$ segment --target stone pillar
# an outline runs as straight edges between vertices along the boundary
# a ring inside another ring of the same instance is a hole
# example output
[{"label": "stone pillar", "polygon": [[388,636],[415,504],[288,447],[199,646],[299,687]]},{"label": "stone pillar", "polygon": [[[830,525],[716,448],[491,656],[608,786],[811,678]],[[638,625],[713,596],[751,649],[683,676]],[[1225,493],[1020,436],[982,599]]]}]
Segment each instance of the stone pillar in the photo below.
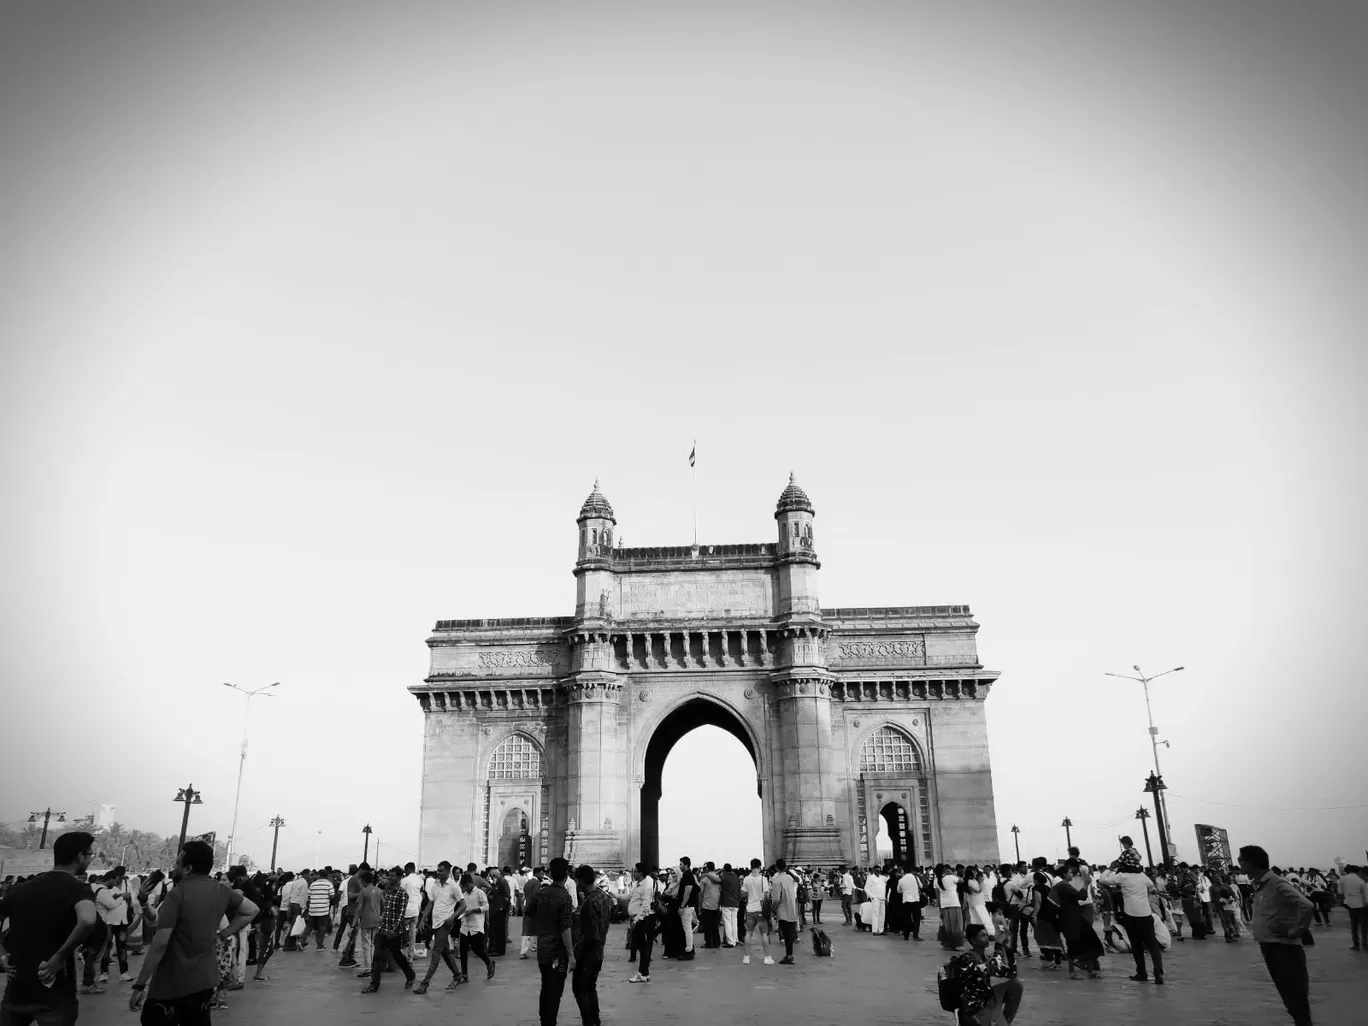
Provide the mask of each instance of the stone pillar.
[{"label": "stone pillar", "polygon": [[780,742],[779,784],[782,789],[783,839],[784,857],[794,864],[832,865],[846,860],[836,819],[837,771],[831,724],[829,679],[823,674],[783,669],[772,676]]},{"label": "stone pillar", "polygon": [[627,825],[627,797],[625,781],[625,742],[617,727],[617,707],[624,685],[613,675],[589,672],[576,674],[562,685],[567,697],[567,821],[576,824],[573,830],[567,829],[564,856],[574,864],[587,862],[601,869],[621,868],[624,864],[623,835]]}]

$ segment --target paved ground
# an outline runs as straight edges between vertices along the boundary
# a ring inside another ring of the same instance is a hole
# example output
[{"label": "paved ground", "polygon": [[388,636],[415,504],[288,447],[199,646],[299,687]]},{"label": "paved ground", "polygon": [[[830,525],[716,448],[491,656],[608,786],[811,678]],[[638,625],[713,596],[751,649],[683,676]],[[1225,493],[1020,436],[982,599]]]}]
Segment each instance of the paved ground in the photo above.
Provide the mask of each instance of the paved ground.
[{"label": "paved ground", "polygon": [[[623,928],[615,923],[599,988],[603,1021],[610,1024],[840,1024],[951,1023],[935,998],[935,976],[946,955],[934,939],[920,944],[833,927],[834,958],[819,959],[804,945],[795,967],[741,965],[739,951],[700,949],[694,962],[654,961],[650,986],[631,985]],[[1038,959],[1021,962],[1026,995],[1017,1022],[1023,1026],[1084,1026],[1114,1022],[1134,1026],[1278,1026],[1290,1023],[1263,966],[1257,945],[1247,938],[1230,945],[1218,938],[1175,944],[1167,963],[1165,987],[1128,981],[1134,967],[1129,955],[1105,958],[1103,980],[1069,980],[1066,973],[1043,973]],[[447,1026],[458,1016],[490,1026],[536,1026],[538,974],[535,961],[504,955],[493,982],[472,967],[472,983],[450,994],[443,989],[451,977],[442,967],[431,992],[421,997],[404,992],[398,974],[385,975],[380,994],[360,996],[362,981],[336,967],[336,956],[328,952],[277,953],[269,965],[272,980],[229,995],[230,1010],[213,1013],[216,1023],[249,1026],[394,1022],[409,1026]],[[1351,952],[1344,915],[1331,929],[1316,928],[1318,944],[1309,949],[1313,1010],[1317,1026],[1358,1026],[1368,1022],[1368,953]],[[81,999],[81,1026],[113,1026],[137,1021],[127,1007],[128,986],[115,983],[106,994]],[[559,1022],[579,1026],[580,1015],[567,985]]]}]

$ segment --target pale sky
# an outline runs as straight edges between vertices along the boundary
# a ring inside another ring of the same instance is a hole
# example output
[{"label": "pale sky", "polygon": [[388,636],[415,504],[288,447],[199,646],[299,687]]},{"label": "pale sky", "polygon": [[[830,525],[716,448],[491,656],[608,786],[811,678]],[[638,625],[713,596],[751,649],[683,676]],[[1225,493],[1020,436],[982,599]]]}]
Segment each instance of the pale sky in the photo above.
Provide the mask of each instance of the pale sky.
[{"label": "pale sky", "polygon": [[[792,469],[813,500],[824,606],[971,604],[984,664],[1003,673],[987,704],[1001,854],[1020,825],[1023,856],[1062,854],[1064,815],[1085,854],[1107,855],[1133,822],[1151,761],[1140,688],[1102,674],[1185,665],[1152,693],[1179,854],[1194,859],[1193,822],[1226,826],[1233,844],[1263,843],[1277,863],[1321,864],[1368,848],[1368,799],[1363,798],[1364,437],[1368,38],[1361,6],[1080,2],[1024,4],[324,5],[22,4],[0,13],[0,287],[4,745],[0,753],[0,820],[50,805],[77,816],[111,802],[126,826],[174,833],[185,783],[204,791],[191,830],[229,831],[243,708],[221,682],[283,685],[254,708],[237,846],[265,863],[277,812],[285,864],[356,861],[369,821],[388,861],[416,853],[422,724],[410,687],[427,673],[426,638],[437,618],[570,614],[577,509],[598,476],[628,545],[686,544],[692,536],[688,450],[697,437],[701,542],[772,541],[774,503]],[[718,811],[703,794],[754,772],[738,743],[699,733],[681,742],[666,768],[661,854],[726,859],[759,837],[758,803]]]}]

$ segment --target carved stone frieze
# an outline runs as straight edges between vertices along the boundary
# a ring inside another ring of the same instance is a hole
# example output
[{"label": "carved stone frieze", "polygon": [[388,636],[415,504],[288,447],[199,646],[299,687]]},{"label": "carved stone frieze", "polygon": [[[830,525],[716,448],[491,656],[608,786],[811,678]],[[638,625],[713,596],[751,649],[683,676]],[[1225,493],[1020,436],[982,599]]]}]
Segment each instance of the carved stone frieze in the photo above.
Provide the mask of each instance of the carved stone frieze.
[{"label": "carved stone frieze", "polygon": [[830,685],[833,700],[844,702],[895,703],[936,701],[981,700],[986,699],[992,681],[977,679],[915,680],[882,679],[861,681],[837,680]]}]

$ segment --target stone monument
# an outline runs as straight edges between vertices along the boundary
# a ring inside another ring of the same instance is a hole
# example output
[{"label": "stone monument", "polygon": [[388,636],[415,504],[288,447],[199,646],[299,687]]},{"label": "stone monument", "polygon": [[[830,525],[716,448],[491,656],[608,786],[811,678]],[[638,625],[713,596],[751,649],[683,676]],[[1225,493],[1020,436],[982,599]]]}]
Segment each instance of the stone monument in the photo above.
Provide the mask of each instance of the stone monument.
[{"label": "stone monument", "polygon": [[976,652],[977,625],[964,605],[822,609],[818,600],[813,505],[791,476],[776,505],[777,539],[770,543],[641,548],[614,547],[615,513],[596,482],[580,512],[573,616],[438,621],[430,638],[431,670],[421,685],[411,687],[425,714],[419,857],[424,861],[508,865],[530,848],[533,864],[558,855],[606,869],[658,861],[658,809],[663,765],[672,745],[693,728],[710,723],[733,733],[753,757],[762,812],[763,859],[822,865],[875,862],[879,818],[887,824],[896,861],[921,865],[999,861],[984,703],[998,672],[983,669]]}]

